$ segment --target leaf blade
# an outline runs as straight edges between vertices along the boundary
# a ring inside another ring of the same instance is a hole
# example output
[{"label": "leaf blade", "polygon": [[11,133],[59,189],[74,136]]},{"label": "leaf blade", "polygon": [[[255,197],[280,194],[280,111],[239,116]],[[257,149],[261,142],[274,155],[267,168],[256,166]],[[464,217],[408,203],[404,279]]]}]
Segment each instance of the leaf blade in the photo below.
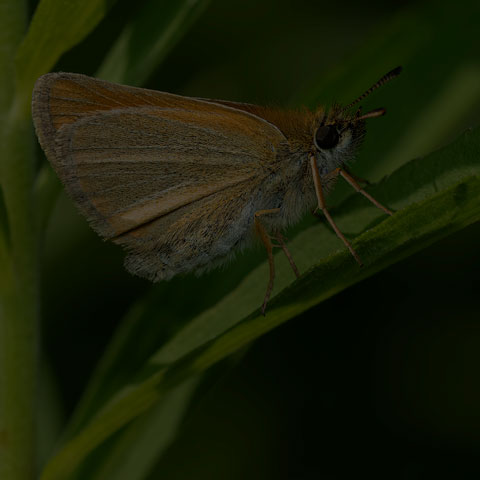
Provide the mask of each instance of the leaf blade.
[{"label": "leaf blade", "polygon": [[39,76],[51,70],[58,60],[60,56],[78,43],[89,34],[107,13],[116,0],[74,0],[66,2],[60,2],[56,0],[42,0],[36,10],[27,33],[19,47],[16,55],[17,87],[23,97],[29,97],[35,81]]},{"label": "leaf blade", "polygon": [[207,6],[209,0],[188,0],[159,2],[155,0],[150,0],[141,10],[137,16],[126,26],[102,63],[97,73],[97,77],[114,82],[137,86],[142,85],[156,67],[160,64],[182,35]]}]

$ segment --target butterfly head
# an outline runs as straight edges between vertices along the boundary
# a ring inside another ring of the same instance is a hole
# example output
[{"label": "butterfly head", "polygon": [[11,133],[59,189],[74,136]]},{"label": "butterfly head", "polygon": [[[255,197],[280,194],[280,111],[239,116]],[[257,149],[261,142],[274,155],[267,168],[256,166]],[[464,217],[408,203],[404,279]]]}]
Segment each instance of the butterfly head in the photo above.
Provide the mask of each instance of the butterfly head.
[{"label": "butterfly head", "polygon": [[313,143],[316,156],[320,160],[319,164],[323,166],[321,174],[325,173],[338,166],[347,162],[354,154],[361,142],[365,134],[365,124],[367,119],[382,116],[387,112],[384,108],[374,109],[362,115],[360,107],[354,114],[349,112],[351,108],[372,92],[390,80],[398,76],[401,71],[401,67],[398,67],[385,75],[364,93],[345,107],[334,105],[327,114],[321,111],[317,115],[318,122],[313,133]]}]

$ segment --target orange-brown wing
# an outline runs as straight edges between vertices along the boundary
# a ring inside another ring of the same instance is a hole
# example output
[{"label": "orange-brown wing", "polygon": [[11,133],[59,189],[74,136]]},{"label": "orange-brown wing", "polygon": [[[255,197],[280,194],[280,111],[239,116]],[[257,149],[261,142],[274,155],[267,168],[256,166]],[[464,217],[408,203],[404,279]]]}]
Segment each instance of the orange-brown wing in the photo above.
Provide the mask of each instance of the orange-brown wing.
[{"label": "orange-brown wing", "polygon": [[315,113],[305,108],[292,110],[264,106],[246,103],[228,101],[224,100],[200,99],[204,101],[225,106],[246,112],[264,120],[279,129],[286,138],[294,142],[299,141],[306,144],[313,143],[313,134],[318,125],[319,118],[323,111],[321,108],[317,108],[317,112]]},{"label": "orange-brown wing", "polygon": [[247,199],[270,171],[276,157],[276,148],[286,140],[278,129],[258,117],[229,107],[159,92],[121,86],[75,74],[49,74],[38,81],[34,91],[33,114],[37,134],[48,157],[73,199],[98,233],[127,247],[135,260],[128,269],[150,278],[166,278],[180,270],[173,266],[165,276],[158,272],[174,256],[178,265],[188,255],[191,269],[206,264],[217,254],[210,247],[215,237],[223,238],[222,249],[229,249],[237,240],[228,236],[229,229],[238,219],[241,194],[246,191]]},{"label": "orange-brown wing", "polygon": [[117,84],[74,73],[50,73],[40,77],[35,84],[32,101],[32,115],[40,142],[47,155],[55,153],[53,147],[55,135],[61,127],[97,113],[132,107],[146,107],[173,108],[188,111],[207,111],[213,114],[225,115],[226,107],[230,110],[234,109],[248,113],[250,117],[257,115],[257,121],[262,117],[245,108],[236,109],[235,105],[247,105],[254,108],[254,105],[229,102],[218,102],[181,96],[169,93]]}]

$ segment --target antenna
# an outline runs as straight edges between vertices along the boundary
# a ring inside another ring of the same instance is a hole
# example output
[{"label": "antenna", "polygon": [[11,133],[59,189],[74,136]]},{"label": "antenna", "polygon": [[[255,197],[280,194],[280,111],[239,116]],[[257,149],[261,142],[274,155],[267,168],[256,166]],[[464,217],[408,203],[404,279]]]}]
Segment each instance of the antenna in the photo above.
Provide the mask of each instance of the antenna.
[{"label": "antenna", "polygon": [[[342,109],[342,112],[348,110],[348,109],[362,100],[375,90],[377,89],[400,74],[403,67],[399,66],[389,72],[382,77],[372,86],[355,100]],[[363,118],[369,118],[364,115]],[[376,116],[381,116],[377,114]]]}]

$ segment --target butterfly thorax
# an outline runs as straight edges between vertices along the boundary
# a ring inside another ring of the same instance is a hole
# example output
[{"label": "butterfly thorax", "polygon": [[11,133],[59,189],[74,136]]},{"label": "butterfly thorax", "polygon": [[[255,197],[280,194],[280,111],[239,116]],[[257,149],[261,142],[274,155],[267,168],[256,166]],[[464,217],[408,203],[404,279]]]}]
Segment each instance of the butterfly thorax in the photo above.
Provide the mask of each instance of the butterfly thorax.
[{"label": "butterfly thorax", "polygon": [[333,106],[327,113],[322,107],[314,112],[308,110],[286,111],[269,109],[261,113],[263,117],[274,124],[286,136],[286,141],[277,147],[275,174],[269,181],[269,192],[276,192],[276,195],[268,199],[268,208],[282,208],[281,214],[269,222],[272,227],[283,228],[296,222],[305,212],[314,208],[317,202],[310,163],[311,156],[315,158],[322,181],[322,186],[326,194],[334,186],[335,177],[327,175],[338,167],[343,167],[353,159],[365,133],[365,121],[355,121],[355,117],[344,113],[339,106]]}]

